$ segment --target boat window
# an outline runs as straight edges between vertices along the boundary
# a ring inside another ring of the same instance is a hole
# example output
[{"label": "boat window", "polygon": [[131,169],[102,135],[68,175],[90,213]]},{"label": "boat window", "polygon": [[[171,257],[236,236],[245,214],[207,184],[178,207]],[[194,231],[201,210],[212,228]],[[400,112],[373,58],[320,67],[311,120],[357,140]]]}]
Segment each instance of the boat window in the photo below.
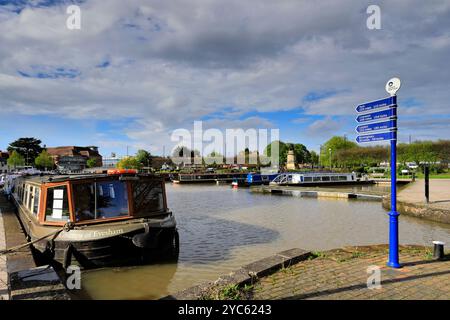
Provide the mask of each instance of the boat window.
[{"label": "boat window", "polygon": [[322,181],[330,181],[330,177],[328,176],[323,176],[322,179]]},{"label": "boat window", "polygon": [[28,192],[28,196],[27,203],[26,205],[29,210],[32,211],[33,202],[34,194],[34,187],[32,186],[27,186]]},{"label": "boat window", "polygon": [[39,210],[40,194],[40,189],[38,187],[34,187],[34,198],[33,211],[32,209],[33,214],[37,215]]},{"label": "boat window", "polygon": [[321,177],[319,176],[315,176],[314,178],[313,176],[313,181],[317,182],[320,181],[321,181]]},{"label": "boat window", "polygon": [[312,177],[304,177],[304,181],[307,182],[312,182]]},{"label": "boat window", "polygon": [[70,221],[70,216],[68,203],[67,186],[59,186],[57,187],[47,188],[46,214],[45,221],[55,221],[59,222],[64,221]]},{"label": "boat window", "polygon": [[164,204],[162,186],[161,181],[143,180],[133,181],[134,214],[139,215],[144,215],[148,213],[161,211],[164,210]]},{"label": "boat window", "polygon": [[347,176],[339,176],[339,180],[342,181],[347,181]]},{"label": "boat window", "polygon": [[80,221],[111,218],[125,216],[129,216],[128,201],[128,192],[127,183],[120,181],[108,181],[106,182],[99,182],[75,184],[73,186],[75,213],[75,217],[76,221]]},{"label": "boat window", "polygon": [[24,184],[23,186],[23,190],[24,190],[22,199],[22,203],[25,204],[27,203],[28,191],[28,190]]},{"label": "boat window", "polygon": [[337,176],[331,176],[331,181],[338,181],[339,179],[339,177]]}]

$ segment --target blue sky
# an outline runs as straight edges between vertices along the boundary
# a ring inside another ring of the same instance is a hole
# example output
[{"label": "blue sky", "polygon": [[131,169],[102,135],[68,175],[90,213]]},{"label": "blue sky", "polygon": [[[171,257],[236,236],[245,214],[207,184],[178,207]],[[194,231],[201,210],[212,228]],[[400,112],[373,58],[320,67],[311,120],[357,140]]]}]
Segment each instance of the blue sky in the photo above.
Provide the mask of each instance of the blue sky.
[{"label": "blue sky", "polygon": [[[416,0],[395,2],[381,1],[277,1],[261,0],[257,2],[227,1],[142,1],[96,0],[74,1],[54,0],[0,1],[0,150],[6,149],[9,142],[24,136],[35,136],[48,146],[67,145],[98,145],[102,154],[134,152],[142,147],[158,155],[176,145],[170,138],[175,129],[192,129],[194,121],[202,120],[205,127],[223,130],[230,128],[279,128],[282,141],[299,142],[314,150],[332,135],[346,135],[350,140],[355,138],[355,106],[360,103],[385,97],[384,84],[391,76],[399,76],[403,83],[399,95],[399,140],[406,142],[411,134],[413,140],[449,138],[450,96],[448,61],[450,54],[450,2],[437,0],[431,4]],[[366,25],[368,4],[378,4],[381,9],[381,30],[369,30]],[[81,8],[81,30],[71,30],[66,27],[67,7],[75,3]]]}]

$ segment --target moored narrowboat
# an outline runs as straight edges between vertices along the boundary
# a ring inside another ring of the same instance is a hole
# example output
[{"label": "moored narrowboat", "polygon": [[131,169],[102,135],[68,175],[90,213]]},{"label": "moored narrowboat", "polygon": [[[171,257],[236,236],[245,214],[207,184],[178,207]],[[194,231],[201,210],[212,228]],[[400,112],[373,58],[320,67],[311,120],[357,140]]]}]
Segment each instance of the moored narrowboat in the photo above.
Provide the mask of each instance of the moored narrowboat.
[{"label": "moored narrowboat", "polygon": [[359,178],[356,173],[344,173],[312,172],[286,172],[278,174],[276,178],[274,178],[269,184],[276,185],[310,186],[353,185],[368,184],[372,184],[375,182],[366,178]]},{"label": "moored narrowboat", "polygon": [[32,176],[15,178],[8,187],[10,196],[17,207],[20,220],[30,241],[36,242],[32,246],[43,255],[60,263],[65,267],[72,264],[77,264],[85,268],[133,264],[139,263],[150,259],[163,257],[173,259],[178,258],[179,242],[175,218],[167,206],[164,180],[160,176],[137,174],[135,171],[110,171],[108,174],[85,174],[61,176]]}]

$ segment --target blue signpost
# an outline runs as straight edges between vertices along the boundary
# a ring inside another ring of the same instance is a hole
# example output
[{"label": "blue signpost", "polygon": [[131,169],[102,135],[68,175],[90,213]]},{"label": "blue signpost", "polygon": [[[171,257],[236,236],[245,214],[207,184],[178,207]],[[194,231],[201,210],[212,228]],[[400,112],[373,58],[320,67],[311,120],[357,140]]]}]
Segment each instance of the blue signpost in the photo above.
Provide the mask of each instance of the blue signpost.
[{"label": "blue signpost", "polygon": [[380,141],[391,140],[395,139],[395,134],[394,130],[389,132],[378,133],[372,134],[359,136],[355,139],[358,143],[375,142]]},{"label": "blue signpost", "polygon": [[[391,78],[386,85],[386,91],[391,94],[391,97],[359,105],[355,108],[358,113],[365,113],[355,118],[358,123],[370,122],[370,123],[358,126],[355,130],[359,133],[371,133],[369,134],[361,135],[356,138],[357,143],[375,142],[380,141],[390,140],[391,154],[391,210],[389,213],[389,256],[387,266],[394,268],[400,268],[398,246],[399,246],[398,225],[398,219],[399,213],[397,212],[396,199],[397,195],[396,188],[396,170],[397,154],[396,150],[397,144],[397,98],[396,93],[399,89],[401,84],[400,79],[396,78]],[[383,108],[388,108],[384,110],[368,113],[367,112]],[[384,120],[381,122],[378,120]]]},{"label": "blue signpost", "polygon": [[390,119],[396,117],[396,106],[392,106],[385,110],[360,115],[356,118],[356,122],[362,123],[371,121],[382,120]]},{"label": "blue signpost", "polygon": [[397,127],[396,120],[389,120],[387,121],[372,123],[367,124],[356,127],[356,131],[359,133],[364,133],[382,130],[387,130],[391,128]]}]

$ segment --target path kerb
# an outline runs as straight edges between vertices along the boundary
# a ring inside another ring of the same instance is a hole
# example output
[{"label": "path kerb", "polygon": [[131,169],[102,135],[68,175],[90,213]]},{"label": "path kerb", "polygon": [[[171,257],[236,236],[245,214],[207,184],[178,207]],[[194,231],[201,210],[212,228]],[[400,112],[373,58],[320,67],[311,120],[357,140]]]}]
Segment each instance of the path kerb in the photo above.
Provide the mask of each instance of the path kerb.
[{"label": "path kerb", "polygon": [[162,298],[164,300],[192,300],[201,299],[205,292],[212,287],[217,286],[235,285],[240,286],[253,283],[258,278],[269,275],[283,268],[287,268],[297,263],[307,259],[313,254],[311,252],[298,248],[288,249],[244,266],[230,273],[230,274],[219,277],[216,281],[206,282],[200,284]]}]

